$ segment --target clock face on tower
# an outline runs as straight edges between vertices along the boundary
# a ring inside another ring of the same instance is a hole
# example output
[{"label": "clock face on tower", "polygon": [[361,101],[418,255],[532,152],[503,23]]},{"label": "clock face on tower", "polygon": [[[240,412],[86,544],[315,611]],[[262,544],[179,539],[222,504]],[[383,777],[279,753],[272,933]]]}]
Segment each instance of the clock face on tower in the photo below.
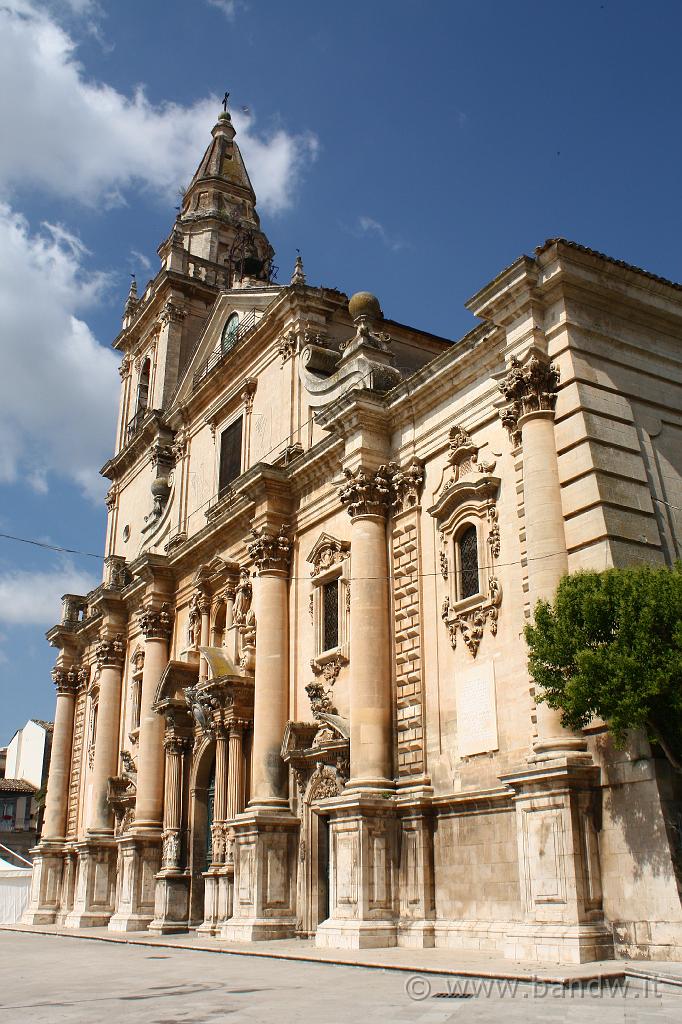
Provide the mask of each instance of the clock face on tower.
[{"label": "clock face on tower", "polygon": [[236,312],[229,316],[223,328],[221,339],[221,351],[224,355],[233,347],[237,339],[238,333],[239,317]]}]

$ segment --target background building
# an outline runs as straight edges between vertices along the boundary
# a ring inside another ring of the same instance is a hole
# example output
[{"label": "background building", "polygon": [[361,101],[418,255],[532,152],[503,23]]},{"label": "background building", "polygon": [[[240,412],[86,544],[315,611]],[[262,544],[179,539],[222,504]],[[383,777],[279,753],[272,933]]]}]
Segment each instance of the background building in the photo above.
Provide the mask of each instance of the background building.
[{"label": "background building", "polygon": [[[0,852],[9,862],[20,864],[26,859],[30,859],[30,853],[41,833],[44,801],[44,788],[47,782],[52,740],[53,723],[30,719],[23,728],[17,730],[5,751],[4,768],[0,782],[0,842],[4,848]],[[18,854],[19,858],[12,858],[9,851]]]},{"label": "background building", "polygon": [[204,933],[239,941],[299,934],[330,946],[431,945],[492,949],[512,958],[575,961],[621,955],[676,959],[682,951],[676,777],[641,735],[618,751],[600,722],[576,736],[562,728],[559,715],[534,700],[522,630],[538,598],[550,597],[565,572],[641,562],[669,564],[679,555],[682,521],[681,287],[570,242],[554,238],[504,270],[466,303],[477,324],[456,344],[386,318],[375,296],[308,285],[300,257],[287,287],[274,281],[272,248],[260,227],[252,190],[227,112],[220,116],[170,235],[158,248],[162,268],[140,295],[133,284],[115,346],[122,354],[120,415],[114,455],[102,470],[110,482],[103,583],[89,595],[64,595],[61,621],[47,635],[59,652],[54,672],[57,706],[43,840],[37,854],[29,921],[160,933],[198,926]]}]

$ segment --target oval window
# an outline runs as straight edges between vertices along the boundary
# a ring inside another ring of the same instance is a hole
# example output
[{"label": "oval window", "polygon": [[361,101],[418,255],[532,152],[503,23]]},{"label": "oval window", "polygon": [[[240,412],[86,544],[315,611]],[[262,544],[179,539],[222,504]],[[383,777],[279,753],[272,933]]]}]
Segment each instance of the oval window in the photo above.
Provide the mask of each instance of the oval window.
[{"label": "oval window", "polygon": [[221,339],[221,352],[224,354],[232,348],[237,340],[238,334],[239,317],[237,313],[232,313],[228,318],[223,328]]}]

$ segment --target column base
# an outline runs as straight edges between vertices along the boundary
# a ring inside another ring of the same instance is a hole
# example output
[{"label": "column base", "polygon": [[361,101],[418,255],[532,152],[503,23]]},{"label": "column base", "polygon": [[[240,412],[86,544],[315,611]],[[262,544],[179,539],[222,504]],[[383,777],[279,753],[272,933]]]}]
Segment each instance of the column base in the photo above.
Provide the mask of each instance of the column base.
[{"label": "column base", "polygon": [[119,880],[116,909],[108,924],[109,930],[124,932],[146,930],[155,916],[156,877],[159,872],[161,860],[161,834],[140,836],[130,833],[119,838]]},{"label": "column base", "polygon": [[169,934],[188,931],[189,901],[189,875],[183,872],[162,871],[156,877],[154,917],[148,927],[149,933],[157,935]]},{"label": "column base", "polygon": [[54,924],[59,910],[62,881],[64,853],[61,844],[55,844],[51,849],[48,845],[33,848],[32,879],[29,903],[22,916],[21,923],[31,925]]},{"label": "column base", "polygon": [[328,948],[374,948],[395,946],[397,942],[397,893],[395,889],[399,871],[396,810],[394,800],[384,792],[383,796],[345,789],[340,795],[320,802],[320,808],[329,815],[330,839],[330,916],[317,927],[316,945]]},{"label": "column base", "polygon": [[299,822],[289,811],[263,810],[250,808],[229,823],[234,831],[234,880],[232,917],[224,922],[220,929],[220,937],[230,941],[247,942],[294,937],[296,928],[296,899],[297,855]]},{"label": "column base", "polygon": [[397,946],[408,948],[435,948],[435,922],[430,920],[416,921],[408,921],[400,920],[397,926]]},{"label": "column base", "polygon": [[319,925],[315,937],[315,945],[319,948],[350,949],[360,949],[394,947],[398,944],[398,931],[395,921],[371,921],[327,919]]},{"label": "column base", "polygon": [[76,881],[73,908],[65,915],[64,928],[75,929],[106,926],[114,909],[116,882],[116,848],[112,836],[103,836],[96,838],[90,838],[75,844],[75,851],[78,859],[76,871]]},{"label": "column base", "polygon": [[580,924],[576,925],[546,924],[527,923],[514,926],[508,930],[505,937],[504,957],[510,959],[569,964],[578,964],[614,958],[613,935],[605,925]]}]

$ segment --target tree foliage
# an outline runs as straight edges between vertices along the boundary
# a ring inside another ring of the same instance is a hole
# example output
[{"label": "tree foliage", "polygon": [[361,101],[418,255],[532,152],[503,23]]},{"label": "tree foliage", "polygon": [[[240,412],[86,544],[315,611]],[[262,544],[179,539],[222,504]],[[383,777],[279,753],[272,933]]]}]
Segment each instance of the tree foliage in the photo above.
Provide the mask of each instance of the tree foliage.
[{"label": "tree foliage", "polygon": [[617,744],[622,745],[628,729],[643,728],[651,740],[658,742],[674,768],[682,772],[682,563],[672,569],[640,567],[593,572],[581,572],[561,579],[553,604],[541,601],[536,606],[534,624],[526,626],[525,635],[530,650],[529,669],[538,688],[537,699],[562,712],[563,725],[576,729],[584,727],[597,715],[609,725]]}]

